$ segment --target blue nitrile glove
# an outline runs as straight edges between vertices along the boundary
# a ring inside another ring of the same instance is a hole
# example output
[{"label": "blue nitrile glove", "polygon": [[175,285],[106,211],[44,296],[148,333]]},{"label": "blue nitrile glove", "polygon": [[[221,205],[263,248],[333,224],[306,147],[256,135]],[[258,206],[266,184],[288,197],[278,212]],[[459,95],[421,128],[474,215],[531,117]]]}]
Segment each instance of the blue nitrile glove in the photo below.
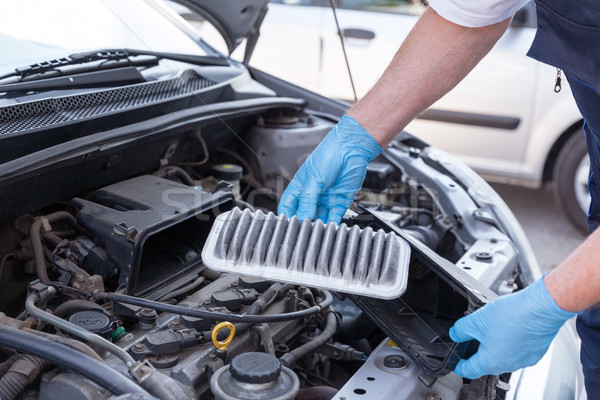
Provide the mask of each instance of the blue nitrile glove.
[{"label": "blue nitrile glove", "polygon": [[282,195],[278,208],[278,213],[291,217],[295,214],[301,221],[305,218],[320,219],[325,222],[340,222],[345,212],[353,200],[356,193],[361,187],[365,178],[367,165],[383,151],[376,141],[351,117],[344,116],[311,154],[299,169]]},{"label": "blue nitrile glove", "polygon": [[528,287],[516,293],[500,297],[473,313],[458,320],[449,332],[452,340],[456,342],[463,342],[474,339],[480,342],[479,351],[467,360],[460,360],[454,371],[458,375],[472,380],[485,375],[496,375],[533,365],[540,360],[563,324],[577,314],[560,309],[545,288],[543,277]]}]

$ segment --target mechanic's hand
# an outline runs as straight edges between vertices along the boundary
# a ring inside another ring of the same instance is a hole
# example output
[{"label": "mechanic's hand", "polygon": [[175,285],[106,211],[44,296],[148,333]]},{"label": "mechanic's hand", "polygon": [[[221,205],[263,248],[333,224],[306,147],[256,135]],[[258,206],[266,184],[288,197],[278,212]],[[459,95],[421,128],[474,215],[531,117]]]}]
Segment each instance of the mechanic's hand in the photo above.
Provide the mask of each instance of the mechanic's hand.
[{"label": "mechanic's hand", "polygon": [[547,291],[542,278],[525,289],[513,294],[500,297],[473,313],[458,320],[449,332],[452,340],[456,342],[462,342],[475,339],[480,342],[479,351],[467,360],[460,360],[454,371],[458,375],[472,380],[485,375],[496,375],[533,365],[538,362],[546,352],[550,344],[565,321],[577,314],[566,311],[558,307],[553,299]]},{"label": "mechanic's hand", "polygon": [[339,223],[347,209],[353,200],[356,193],[361,187],[365,177],[368,163],[383,151],[373,138],[351,117],[343,116],[341,120],[328,134],[299,169],[283,194],[278,207],[278,213],[291,217],[295,215],[301,220],[307,218]]}]

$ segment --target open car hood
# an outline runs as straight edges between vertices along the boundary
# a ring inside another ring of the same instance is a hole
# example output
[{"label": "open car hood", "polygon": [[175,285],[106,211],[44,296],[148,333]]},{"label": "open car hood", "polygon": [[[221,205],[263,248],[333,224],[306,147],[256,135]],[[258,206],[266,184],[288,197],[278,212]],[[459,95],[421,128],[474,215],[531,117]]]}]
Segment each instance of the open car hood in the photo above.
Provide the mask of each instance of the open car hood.
[{"label": "open car hood", "polygon": [[225,39],[230,55],[245,37],[248,41],[246,52],[246,58],[249,58],[251,52],[258,37],[260,26],[267,10],[268,0],[176,0],[177,2],[190,8],[203,15],[208,21],[212,23]]}]

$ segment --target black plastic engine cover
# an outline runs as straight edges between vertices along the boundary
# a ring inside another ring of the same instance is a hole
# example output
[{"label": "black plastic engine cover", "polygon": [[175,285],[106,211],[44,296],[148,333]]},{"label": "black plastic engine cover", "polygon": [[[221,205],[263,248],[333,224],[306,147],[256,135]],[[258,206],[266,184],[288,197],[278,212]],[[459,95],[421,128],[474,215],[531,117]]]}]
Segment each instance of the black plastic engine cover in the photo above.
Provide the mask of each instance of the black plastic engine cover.
[{"label": "black plastic engine cover", "polygon": [[88,199],[76,198],[71,201],[80,209],[77,215],[78,222],[94,235],[94,242],[105,249],[109,259],[119,270],[119,285],[126,287],[128,294],[139,295],[146,295],[168,284],[201,265],[201,249],[214,220],[219,213],[229,210],[233,207],[233,198],[231,193],[219,191],[212,194],[197,188],[154,176],[143,175],[96,190]]},{"label": "black plastic engine cover", "polygon": [[450,339],[448,331],[458,319],[493,300],[497,297],[495,293],[439,255],[395,226],[382,220],[366,208],[359,206],[362,213],[354,220],[361,225],[367,225],[395,233],[407,241],[412,249],[411,269],[416,266],[421,269],[425,267],[429,270],[429,274],[412,277],[409,270],[407,290],[401,297],[391,300],[385,300],[353,295],[349,296],[373,321],[401,349],[430,376],[437,377],[445,375],[452,371],[460,359],[470,357],[478,348],[478,342],[474,341],[457,344]]}]

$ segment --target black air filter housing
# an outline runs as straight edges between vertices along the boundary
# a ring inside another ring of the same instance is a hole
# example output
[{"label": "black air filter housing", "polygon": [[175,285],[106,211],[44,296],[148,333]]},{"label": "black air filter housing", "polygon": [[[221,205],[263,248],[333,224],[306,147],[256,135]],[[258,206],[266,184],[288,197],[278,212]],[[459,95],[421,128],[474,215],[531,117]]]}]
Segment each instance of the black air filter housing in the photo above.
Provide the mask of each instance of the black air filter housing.
[{"label": "black air filter housing", "polygon": [[145,175],[117,183],[98,190],[86,199],[76,198],[71,201],[80,209],[77,215],[78,222],[94,235],[94,242],[105,249],[109,259],[119,270],[119,285],[126,287],[128,295],[147,295],[165,286],[201,265],[200,253],[213,221],[218,214],[233,207],[233,199],[230,193],[219,191],[213,194],[205,192],[199,188],[192,187],[158,177]]}]

